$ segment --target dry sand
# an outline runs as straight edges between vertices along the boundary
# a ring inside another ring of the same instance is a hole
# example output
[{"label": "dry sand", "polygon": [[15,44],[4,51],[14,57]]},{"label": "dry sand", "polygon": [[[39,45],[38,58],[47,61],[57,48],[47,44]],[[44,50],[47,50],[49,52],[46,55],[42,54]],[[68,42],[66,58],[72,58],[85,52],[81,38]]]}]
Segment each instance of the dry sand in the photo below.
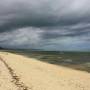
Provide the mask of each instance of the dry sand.
[{"label": "dry sand", "polygon": [[35,59],[25,57],[21,55],[17,55],[5,52],[1,52],[0,55],[1,59],[0,57],[0,90],[90,90],[90,73],[85,72],[71,69],[64,67],[54,65],[42,62]]}]

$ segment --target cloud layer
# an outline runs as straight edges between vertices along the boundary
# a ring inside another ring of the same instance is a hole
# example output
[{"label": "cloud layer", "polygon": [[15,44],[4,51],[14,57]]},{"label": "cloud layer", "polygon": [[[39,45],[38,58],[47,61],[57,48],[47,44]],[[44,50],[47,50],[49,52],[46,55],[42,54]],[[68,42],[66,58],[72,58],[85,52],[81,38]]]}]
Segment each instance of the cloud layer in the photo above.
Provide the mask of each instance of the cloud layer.
[{"label": "cloud layer", "polygon": [[90,50],[90,8],[90,1],[88,0],[73,0],[75,1],[69,0],[29,0],[31,1],[25,0],[2,0],[0,3],[0,45],[4,47],[11,48],[33,48],[49,50]]}]

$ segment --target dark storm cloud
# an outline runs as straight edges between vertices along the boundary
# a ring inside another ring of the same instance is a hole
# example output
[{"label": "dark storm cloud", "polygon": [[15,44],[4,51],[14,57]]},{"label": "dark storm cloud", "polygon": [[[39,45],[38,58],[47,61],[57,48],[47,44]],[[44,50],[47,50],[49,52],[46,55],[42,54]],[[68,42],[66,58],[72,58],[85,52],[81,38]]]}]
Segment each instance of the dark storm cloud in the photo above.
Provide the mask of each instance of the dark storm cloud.
[{"label": "dark storm cloud", "polygon": [[90,7],[88,6],[90,2],[89,0],[74,0],[76,1],[69,0],[65,1],[67,0],[55,0],[57,1],[51,0],[38,0],[40,1],[35,0],[31,1],[20,0],[16,1],[18,0],[11,1],[11,0],[6,1],[8,0],[3,0],[2,2],[1,0],[0,13],[0,31],[2,32],[7,30],[11,30],[15,28],[15,29],[18,28],[33,26],[33,27],[37,27],[54,26],[66,26],[85,22],[89,22],[90,21],[89,17],[90,15],[89,11]]},{"label": "dark storm cloud", "polygon": [[[2,46],[16,48],[23,48],[27,47],[28,48],[38,48],[43,47],[41,48],[46,48],[50,47],[53,48],[53,47],[62,49],[62,46],[65,49],[69,48],[70,50],[70,45],[71,47],[76,49],[77,48],[81,45],[85,45],[85,43],[89,45],[90,45],[89,40],[90,42],[90,4],[89,6],[90,2],[89,0],[73,0],[75,1],[69,0],[29,0],[31,1],[25,0],[1,0],[0,5],[0,45]],[[82,47],[86,47],[87,45],[86,46],[82,46]],[[60,45],[61,47],[59,47]]]},{"label": "dark storm cloud", "polygon": [[[81,30],[79,29],[80,30],[76,29],[73,30],[72,28],[71,32],[68,28],[65,30],[61,29],[57,30],[58,29],[52,30],[52,31],[51,33],[50,29],[42,33],[42,37],[45,39],[51,39],[49,38],[53,39],[51,38],[57,38],[62,37],[60,38],[65,37],[76,37],[86,35],[90,33],[90,30],[89,29],[85,29],[83,31],[83,29]],[[62,33],[62,31],[63,31],[63,32]]]}]

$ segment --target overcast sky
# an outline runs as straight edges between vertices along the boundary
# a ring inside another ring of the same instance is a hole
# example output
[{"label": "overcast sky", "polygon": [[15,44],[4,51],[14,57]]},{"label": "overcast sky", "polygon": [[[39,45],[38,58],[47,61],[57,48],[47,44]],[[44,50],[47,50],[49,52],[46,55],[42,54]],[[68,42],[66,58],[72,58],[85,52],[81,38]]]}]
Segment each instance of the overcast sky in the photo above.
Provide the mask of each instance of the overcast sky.
[{"label": "overcast sky", "polygon": [[54,50],[75,50],[86,51],[86,50],[90,51],[90,0],[1,0],[0,3],[0,46],[6,47],[9,48],[28,48],[35,49]]}]

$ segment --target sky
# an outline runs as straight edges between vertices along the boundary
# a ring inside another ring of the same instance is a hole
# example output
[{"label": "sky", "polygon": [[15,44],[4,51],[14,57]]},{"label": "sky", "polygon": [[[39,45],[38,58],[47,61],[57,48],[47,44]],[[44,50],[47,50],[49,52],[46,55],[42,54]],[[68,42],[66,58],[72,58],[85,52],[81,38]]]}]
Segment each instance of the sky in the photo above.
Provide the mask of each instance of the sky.
[{"label": "sky", "polygon": [[38,49],[47,50],[72,51],[90,51],[90,0],[1,0],[0,3],[0,45],[1,47],[19,49]]}]

